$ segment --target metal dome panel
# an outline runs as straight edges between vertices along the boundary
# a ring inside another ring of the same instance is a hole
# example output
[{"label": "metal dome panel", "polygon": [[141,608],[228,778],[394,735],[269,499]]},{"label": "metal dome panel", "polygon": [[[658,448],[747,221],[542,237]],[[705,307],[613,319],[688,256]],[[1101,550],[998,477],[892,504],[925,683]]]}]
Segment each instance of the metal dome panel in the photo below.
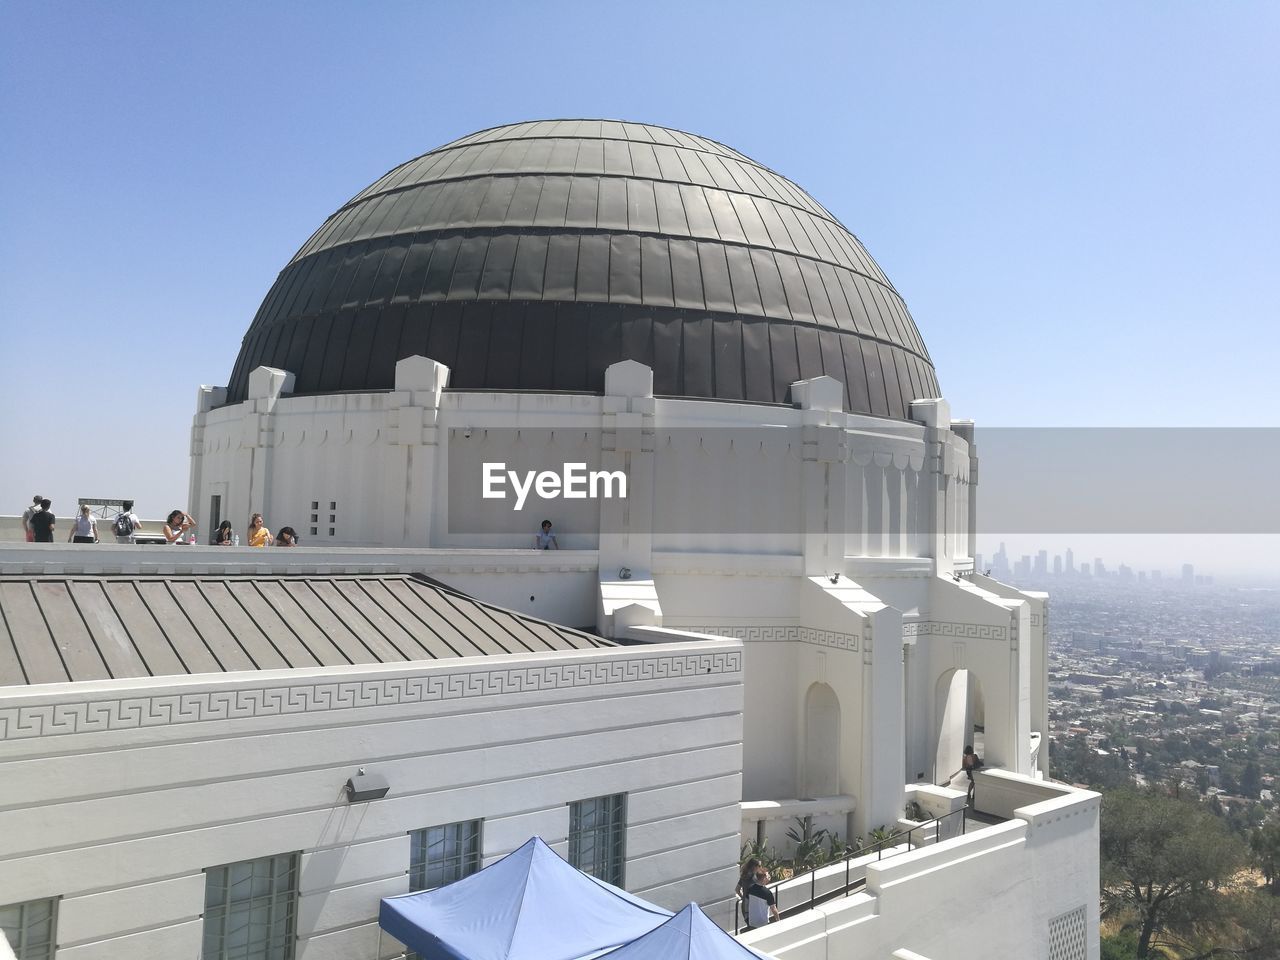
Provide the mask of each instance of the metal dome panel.
[{"label": "metal dome panel", "polygon": [[800,187],[719,143],[668,128],[609,120],[560,120],[522,123],[477,132],[394,168],[330,216],[279,274],[246,335],[228,385],[228,403],[244,400],[250,370],[265,364],[294,372],[296,394],[391,389],[397,359],[421,353],[451,367],[450,389],[601,392],[606,366],[626,358],[653,366],[657,394],[783,403],[794,380],[827,374],[845,383],[847,410],[904,419],[911,400],[939,395],[929,354],[900,296],[857,239]]}]

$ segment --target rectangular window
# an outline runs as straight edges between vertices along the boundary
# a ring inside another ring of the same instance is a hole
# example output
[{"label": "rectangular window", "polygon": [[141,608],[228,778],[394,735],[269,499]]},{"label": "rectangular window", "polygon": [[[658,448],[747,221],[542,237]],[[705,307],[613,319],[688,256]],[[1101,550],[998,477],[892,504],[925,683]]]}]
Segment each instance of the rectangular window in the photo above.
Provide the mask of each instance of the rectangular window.
[{"label": "rectangular window", "polygon": [[298,855],[289,853],[207,869],[202,960],[292,960],[294,952],[296,913]]},{"label": "rectangular window", "polygon": [[410,892],[416,892],[438,888],[475,873],[480,869],[482,820],[468,821],[427,828],[411,832],[410,875]]},{"label": "rectangular window", "polygon": [[55,947],[56,899],[44,899],[0,907],[0,926],[17,960],[53,960]]},{"label": "rectangular window", "polygon": [[584,872],[619,887],[624,885],[626,818],[626,794],[615,794],[570,803],[570,825],[568,841],[568,862]]}]

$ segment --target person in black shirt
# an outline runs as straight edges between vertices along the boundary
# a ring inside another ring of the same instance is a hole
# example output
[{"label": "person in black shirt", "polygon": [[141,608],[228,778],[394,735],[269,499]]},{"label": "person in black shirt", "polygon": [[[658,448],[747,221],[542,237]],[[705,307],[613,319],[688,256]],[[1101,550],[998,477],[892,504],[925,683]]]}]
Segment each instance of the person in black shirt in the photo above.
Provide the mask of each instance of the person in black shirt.
[{"label": "person in black shirt", "polygon": [[741,911],[744,922],[749,922],[747,911],[747,892],[754,883],[755,873],[761,865],[759,858],[751,857],[741,869],[739,879],[735,889],[735,894],[740,901]]},{"label": "person in black shirt", "polygon": [[56,517],[51,511],[51,501],[47,498],[40,501],[41,510],[30,518],[29,523],[34,533],[34,542],[52,543],[54,540],[53,533]]},{"label": "person in black shirt", "polygon": [[762,867],[757,869],[754,884],[747,890],[748,924],[750,928],[762,927],[773,921],[777,920],[779,916],[773,892],[766,885],[769,879],[768,871]]},{"label": "person in black shirt", "polygon": [[976,783],[973,774],[984,765],[983,761],[976,753],[971,745],[965,745],[962,757],[962,769],[968,777],[967,803],[972,803],[974,799]]}]

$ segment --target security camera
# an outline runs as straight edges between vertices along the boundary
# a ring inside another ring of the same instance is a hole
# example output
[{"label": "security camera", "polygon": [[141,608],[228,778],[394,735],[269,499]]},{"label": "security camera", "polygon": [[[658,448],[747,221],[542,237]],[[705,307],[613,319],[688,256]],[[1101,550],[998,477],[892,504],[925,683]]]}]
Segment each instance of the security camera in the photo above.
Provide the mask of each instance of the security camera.
[{"label": "security camera", "polygon": [[470,439],[472,435],[472,430],[469,426],[463,429],[463,439]]}]

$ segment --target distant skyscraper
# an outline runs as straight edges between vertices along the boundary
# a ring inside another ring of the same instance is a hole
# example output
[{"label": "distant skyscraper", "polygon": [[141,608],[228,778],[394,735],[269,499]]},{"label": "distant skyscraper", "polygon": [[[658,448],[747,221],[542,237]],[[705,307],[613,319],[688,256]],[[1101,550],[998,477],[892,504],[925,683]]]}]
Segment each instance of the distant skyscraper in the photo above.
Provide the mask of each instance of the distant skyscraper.
[{"label": "distant skyscraper", "polygon": [[1194,584],[1195,579],[1194,574],[1194,569],[1193,565],[1188,563],[1182,566],[1182,582],[1187,585]]},{"label": "distant skyscraper", "polygon": [[1091,571],[1090,566],[1088,562],[1083,562],[1080,567],[1080,575],[1087,577],[1091,575]]},{"label": "distant skyscraper", "polygon": [[1147,579],[1147,575],[1146,571],[1138,571],[1137,578],[1139,583],[1145,583]]},{"label": "distant skyscraper", "polygon": [[984,572],[985,568],[983,562],[984,558],[982,554],[979,553],[974,556],[974,570],[979,573]]},{"label": "distant skyscraper", "polygon": [[1093,565],[1093,572],[1095,576],[1100,577],[1105,576],[1106,570],[1101,558],[1095,558]]},{"label": "distant skyscraper", "polygon": [[1010,570],[1005,544],[1001,542],[999,549],[993,557],[992,568],[993,575],[998,579],[1008,577],[1011,571]]},{"label": "distant skyscraper", "polygon": [[1063,560],[1061,555],[1055,555],[1053,562],[1053,573],[1055,577],[1063,575]]},{"label": "distant skyscraper", "polygon": [[1048,568],[1048,555],[1046,550],[1040,550],[1035,557],[1034,566],[1034,572],[1036,576],[1042,577],[1047,576]]},{"label": "distant skyscraper", "polygon": [[1072,548],[1068,548],[1065,552],[1065,572],[1069,575],[1075,573],[1074,556]]}]

